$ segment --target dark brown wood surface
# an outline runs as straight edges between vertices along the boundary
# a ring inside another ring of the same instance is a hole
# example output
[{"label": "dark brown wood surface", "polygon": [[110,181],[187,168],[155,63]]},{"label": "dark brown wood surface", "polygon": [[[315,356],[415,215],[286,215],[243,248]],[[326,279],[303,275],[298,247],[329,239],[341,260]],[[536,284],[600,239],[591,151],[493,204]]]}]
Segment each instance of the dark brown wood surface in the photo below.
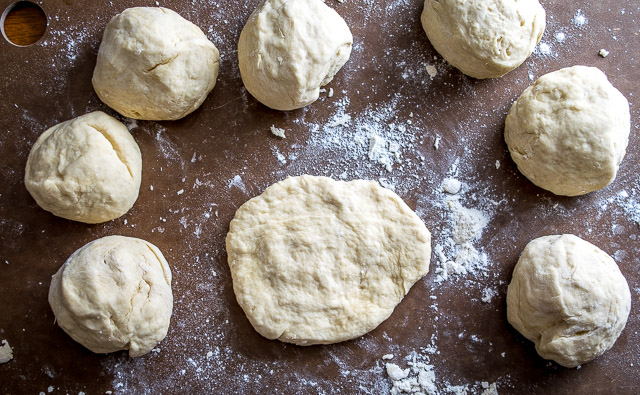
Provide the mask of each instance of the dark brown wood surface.
[{"label": "dark brown wood surface", "polygon": [[[381,356],[390,353],[403,369],[414,355],[433,364],[440,390],[467,384],[471,394],[480,390],[482,381],[497,383],[499,393],[580,394],[604,393],[631,394],[640,392],[640,335],[640,259],[639,110],[635,99],[640,95],[640,6],[636,0],[541,1],[547,12],[547,28],[543,40],[551,50],[538,51],[519,68],[500,79],[483,81],[468,78],[446,64],[431,47],[420,25],[421,0],[326,2],[345,18],[356,40],[351,58],[330,84],[336,95],[322,98],[305,109],[285,113],[268,110],[245,92],[238,72],[236,46],[240,30],[258,1],[158,1],[201,27],[223,55],[217,85],[199,110],[177,122],[137,122],[131,130],[143,153],[143,179],[139,199],[127,215],[104,224],[88,225],[60,219],[40,209],[23,186],[24,167],[31,145],[49,126],[98,109],[129,123],[97,99],[90,82],[102,33],[110,17],[134,5],[155,6],[155,1],[78,2],[55,0],[40,2],[49,20],[44,37],[35,45],[20,48],[0,38],[0,175],[0,340],[9,340],[15,359],[0,366],[0,394],[40,393],[116,393],[388,393],[390,385]],[[443,243],[450,224],[439,185],[457,163],[457,178],[465,183],[461,203],[492,214],[481,239],[474,243],[491,261],[485,276],[465,276],[436,285],[436,258],[432,257],[431,272],[416,284],[388,320],[360,339],[327,346],[298,347],[265,339],[255,332],[235,301],[223,241],[236,209],[269,185],[288,176],[306,174],[386,180],[421,217],[433,234],[434,244]],[[509,158],[502,136],[505,114],[513,101],[537,76],[577,63],[600,67],[631,103],[632,125],[629,147],[615,182],[604,190],[577,198],[557,197],[534,186],[521,175]],[[565,369],[538,357],[533,346],[508,325],[505,314],[505,291],[518,256],[528,241],[541,235],[574,232],[615,257],[632,290],[632,309],[627,326],[611,351],[578,369]],[[46,298],[51,277],[72,252],[94,239],[114,233],[146,239],[161,248],[173,271],[174,312],[169,332],[157,351],[133,360],[124,352],[98,356],[83,348],[56,326]],[[391,124],[401,142],[403,162],[390,172],[367,158],[367,143],[353,142],[372,130],[390,135]],[[481,302],[482,291],[488,287],[498,292],[489,304]],[[271,124],[287,130],[284,141],[269,134]],[[431,80],[424,65],[435,64],[439,73]],[[601,47],[611,51],[607,59],[597,56]],[[575,15],[584,15],[588,23],[576,23]],[[14,2],[0,0],[0,11]],[[441,138],[438,150],[433,145],[436,135]]]}]

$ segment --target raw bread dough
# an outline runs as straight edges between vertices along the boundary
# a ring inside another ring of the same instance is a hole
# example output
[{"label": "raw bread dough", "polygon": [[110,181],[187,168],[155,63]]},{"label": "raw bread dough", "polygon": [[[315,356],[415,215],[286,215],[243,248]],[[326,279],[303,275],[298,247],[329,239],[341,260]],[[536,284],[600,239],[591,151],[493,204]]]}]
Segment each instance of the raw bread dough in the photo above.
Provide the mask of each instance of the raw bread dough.
[{"label": "raw bread dough", "polygon": [[37,140],[31,150],[27,161],[25,175],[25,185],[40,207],[56,215],[67,219],[89,223],[100,223],[122,216],[132,207],[138,196],[141,180],[142,159],[139,148],[125,125],[104,113],[98,111],[61,123],[45,131]]},{"label": "raw bread dough", "polygon": [[171,287],[171,271],[165,259],[156,246],[144,240],[121,236],[108,236],[89,243],[73,253],[53,277],[49,292],[49,301],[59,326],[76,341],[95,353],[107,353],[128,349],[130,357],[137,357],[147,353],[167,335],[173,304]]},{"label": "raw bread dough", "polygon": [[421,21],[428,38],[436,50],[452,65],[467,75],[479,79],[500,77],[522,64],[530,55],[544,33],[546,22],[546,13],[537,0],[425,0]]},{"label": "raw bread dough", "polygon": [[625,326],[630,310],[631,297],[628,285],[613,259],[596,246],[573,235],[567,234],[540,237],[530,242],[525,248],[514,270],[513,277],[507,292],[507,320],[524,336],[535,343],[536,349],[543,358],[553,360],[566,367],[575,367],[592,360],[611,348]]},{"label": "raw bread dough", "polygon": [[165,8],[153,7],[137,7],[127,9],[110,20],[106,27],[100,47],[92,81],[95,90],[102,101],[126,117],[147,120],[176,120],[184,117],[198,108],[215,85],[219,67],[219,52],[199,28],[173,11]]},{"label": "raw bread dough", "polygon": [[270,108],[286,111],[303,107],[310,104],[318,99],[320,87],[328,84],[349,58],[353,39],[350,31],[344,20],[321,0],[263,0],[250,17],[241,33],[238,45],[238,53],[240,72],[246,89],[259,101]]},{"label": "raw bread dough", "polygon": [[245,203],[236,213],[226,239],[226,244],[234,289],[238,302],[257,331],[265,337],[302,345],[339,342],[360,336],[372,330],[388,317],[414,284],[428,272],[430,256],[430,234],[421,220],[396,194],[379,186],[376,182],[359,180],[349,182],[335,181],[328,178],[305,175],[286,179],[267,188],[263,194]]},{"label": "raw bread dough", "polygon": [[574,66],[544,75],[527,88],[512,106],[506,118],[505,137],[511,156],[521,173],[538,186],[559,195],[573,196],[585,194],[605,187],[615,179],[618,168],[625,154],[630,130],[630,118],[629,103],[619,91],[611,85],[602,71],[594,67]]}]

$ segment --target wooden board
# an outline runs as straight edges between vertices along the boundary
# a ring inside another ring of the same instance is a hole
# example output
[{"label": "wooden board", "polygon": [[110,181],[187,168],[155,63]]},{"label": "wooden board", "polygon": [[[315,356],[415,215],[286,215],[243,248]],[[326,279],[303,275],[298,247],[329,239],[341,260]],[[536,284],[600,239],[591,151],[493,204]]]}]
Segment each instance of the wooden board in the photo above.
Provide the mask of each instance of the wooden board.
[{"label": "wooden board", "polygon": [[[498,80],[480,81],[468,78],[446,64],[429,43],[418,20],[423,4],[418,0],[326,2],[344,17],[356,38],[351,59],[328,87],[334,91],[305,109],[283,113],[264,108],[244,90],[238,71],[236,45],[240,31],[258,0],[233,2],[213,1],[77,2],[53,0],[40,3],[48,16],[48,31],[37,45],[18,48],[0,38],[0,115],[0,171],[4,178],[0,190],[0,340],[7,339],[14,351],[14,360],[0,366],[0,394],[35,393],[53,388],[54,393],[335,393],[387,393],[392,385],[384,370],[383,354],[394,354],[392,361],[404,369],[412,358],[433,365],[440,391],[462,384],[472,393],[482,392],[482,382],[496,383],[499,393],[637,393],[640,382],[640,315],[637,302],[640,291],[640,216],[638,79],[640,75],[639,3],[633,0],[542,1],[548,16],[542,47],[518,69]],[[266,340],[255,332],[234,299],[223,240],[236,208],[278,180],[305,173],[348,179],[376,179],[391,187],[419,214],[433,234],[434,244],[447,245],[453,224],[440,185],[447,176],[462,180],[461,205],[480,210],[490,220],[474,246],[486,256],[485,270],[436,283],[437,258],[432,257],[432,271],[412,289],[388,320],[362,338],[334,345],[302,347]],[[513,101],[537,76],[577,63],[600,67],[631,103],[632,125],[629,147],[615,182],[604,190],[577,198],[557,197],[534,186],[521,175],[509,158],[502,136],[505,114]],[[579,369],[566,369],[537,357],[534,347],[505,322],[505,291],[518,255],[531,238],[555,233],[575,233],[614,255],[632,290],[632,309],[628,324],[612,350]],[[71,253],[93,239],[114,234],[142,237],[160,247],[173,270],[174,312],[168,336],[153,353],[131,360],[125,352],[97,356],[76,343],[57,326],[46,299],[51,277]],[[131,122],[117,115],[96,97],[90,81],[103,29],[111,17],[129,6],[157,4],[173,9],[202,28],[223,55],[217,85],[199,110],[177,122]],[[129,123],[143,154],[143,178],[140,196],[134,208],[122,218],[103,224],[88,225],[60,219],[40,209],[23,186],[24,168],[29,150],[39,134],[52,125],[98,109]],[[389,171],[368,156],[369,138],[374,134],[398,144],[401,160]],[[287,139],[279,139],[268,132],[271,125],[286,129]],[[438,72],[432,79],[425,66],[434,65]],[[605,59],[597,55],[602,47],[611,52]],[[0,11],[13,2],[1,0]]]}]

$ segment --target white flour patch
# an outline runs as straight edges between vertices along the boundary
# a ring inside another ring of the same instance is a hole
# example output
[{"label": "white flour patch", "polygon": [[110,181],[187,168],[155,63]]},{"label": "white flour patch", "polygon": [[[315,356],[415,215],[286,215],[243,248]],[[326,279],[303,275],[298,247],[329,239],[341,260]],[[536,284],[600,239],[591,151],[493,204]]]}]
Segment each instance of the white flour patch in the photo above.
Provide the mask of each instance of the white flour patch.
[{"label": "white flour patch", "polygon": [[128,118],[125,118],[125,124],[127,128],[130,132],[138,127],[137,120]]},{"label": "white flour patch", "polygon": [[434,365],[429,362],[429,358],[423,355],[413,353],[405,357],[407,368],[404,369],[396,364],[392,363],[386,363],[386,373],[392,384],[390,395],[409,394],[425,394],[429,395],[452,394],[462,395],[465,394],[498,395],[498,382],[491,383],[484,381],[458,385],[453,385],[445,379],[437,378]]},{"label": "white flour patch", "polygon": [[248,193],[248,192],[244,183],[240,175],[235,175],[228,183],[228,188],[230,189],[234,187],[239,189],[246,194]]},{"label": "white flour patch", "polygon": [[490,219],[487,214],[477,209],[464,207],[460,202],[457,196],[452,196],[445,199],[444,208],[447,212],[448,222],[449,227],[444,229],[445,240],[443,244],[436,244],[434,250],[437,266],[435,270],[436,278],[436,283],[441,283],[452,277],[460,277],[468,275],[477,276],[486,276],[486,271],[489,265],[488,258],[486,254],[478,250],[474,244],[481,236]]},{"label": "white flour patch", "polygon": [[275,125],[272,125],[270,128],[271,133],[275,136],[282,138],[286,138],[285,131],[285,130],[281,128],[275,127]]},{"label": "white flour patch", "polygon": [[[395,94],[386,105],[368,106],[354,117],[347,112],[350,103],[349,96],[343,96],[334,103],[334,111],[324,123],[306,123],[302,117],[293,121],[310,131],[310,135],[305,145],[298,145],[289,147],[290,152],[284,155],[290,159],[286,166],[287,174],[296,174],[311,173],[345,180],[358,178],[379,179],[382,185],[401,193],[418,184],[426,169],[423,156],[418,151],[418,145],[424,138],[419,136],[425,134],[429,137],[429,132],[415,126],[411,116],[398,117],[398,108],[402,103],[400,95]],[[307,167],[309,163],[314,163],[313,167]]]},{"label": "white flour patch", "polygon": [[431,80],[436,77],[438,72],[436,67],[432,65],[427,65],[426,68],[426,70]]},{"label": "white flour patch", "polygon": [[539,55],[549,57],[554,57],[557,55],[552,51],[552,47],[551,44],[544,42],[541,41],[537,47],[536,48],[534,52]]},{"label": "white flour patch", "polygon": [[489,288],[484,288],[482,291],[481,301],[484,303],[490,303],[493,299],[495,297],[499,294],[498,293],[495,289]]},{"label": "white flour patch", "polygon": [[446,193],[454,195],[461,191],[462,186],[462,183],[458,180],[454,178],[448,178],[443,181],[442,186],[443,191]]},{"label": "white flour patch", "polygon": [[572,21],[575,27],[582,27],[587,24],[588,24],[588,20],[585,15],[584,12],[580,9],[578,9],[575,13],[573,18]]},{"label": "white flour patch", "polygon": [[2,344],[0,347],[0,363],[6,363],[13,359],[13,351],[7,340],[2,340]]},{"label": "white flour patch", "polygon": [[287,160],[285,156],[281,153],[277,147],[272,147],[272,151],[274,155],[278,161],[281,165],[285,165],[287,164]]},{"label": "white flour patch", "polygon": [[172,162],[179,162],[184,168],[184,163],[183,159],[178,150],[176,146],[166,134],[167,130],[163,127],[158,126],[155,134],[155,138],[157,145],[158,149],[162,155],[167,161]]}]

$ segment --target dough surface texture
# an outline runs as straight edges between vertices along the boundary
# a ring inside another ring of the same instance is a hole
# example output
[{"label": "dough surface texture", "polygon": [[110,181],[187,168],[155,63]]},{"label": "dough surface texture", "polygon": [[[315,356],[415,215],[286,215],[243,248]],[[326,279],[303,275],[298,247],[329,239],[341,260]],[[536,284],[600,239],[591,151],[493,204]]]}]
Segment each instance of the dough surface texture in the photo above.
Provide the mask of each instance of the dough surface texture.
[{"label": "dough surface texture", "polygon": [[141,356],[152,350],[167,334],[173,307],[173,298],[171,288],[171,271],[163,255],[153,244],[140,239],[121,236],[108,236],[89,243],[73,253],[53,277],[49,291],[49,302],[59,326],[76,341],[95,353],[108,353],[127,349],[131,357]]},{"label": "dough surface texture", "polygon": [[480,79],[500,77],[522,64],[532,53],[544,33],[546,22],[546,12],[537,0],[426,0],[421,18],[422,25],[432,45],[445,60],[468,76]]},{"label": "dough surface texture", "polygon": [[145,120],[176,120],[184,117],[198,108],[215,85],[219,67],[219,52],[198,27],[171,10],[158,7],[138,7],[127,9],[110,20],[106,27],[100,47],[92,81],[95,91],[103,102],[126,117]]},{"label": "dough surface texture", "polygon": [[263,0],[252,14],[241,33],[238,45],[238,53],[240,72],[246,89],[260,102],[273,109],[286,111],[303,107],[312,103],[318,99],[321,86],[328,84],[349,58],[353,40],[350,30],[339,14],[329,7],[321,0]]},{"label": "dough surface texture", "polygon": [[428,272],[431,251],[429,231],[415,213],[394,193],[379,186],[376,182],[359,180],[347,182],[335,181],[329,178],[304,175],[286,179],[267,188],[262,195],[250,200],[239,209],[231,223],[226,243],[234,290],[237,300],[255,329],[264,337],[302,345],[334,343],[358,337],[374,329],[389,316],[414,284]]},{"label": "dough surface texture", "polygon": [[98,223],[112,220],[125,214],[134,204],[138,196],[141,180],[142,163],[141,154],[138,146],[124,124],[102,112],[93,112],[54,126],[43,133],[37,140],[31,150],[27,161],[25,173],[25,186],[40,207],[60,217],[87,223]]},{"label": "dough surface texture", "polygon": [[631,297],[628,285],[614,260],[596,246],[573,235],[567,234],[540,237],[530,242],[525,248],[514,270],[513,277],[507,292],[507,319],[524,336],[535,343],[536,350],[543,358],[552,360],[566,367],[575,367],[592,360],[611,348],[625,326],[630,310]]},{"label": "dough surface texture", "polygon": [[558,195],[573,196],[581,195],[604,188],[614,180],[619,166],[625,154],[630,130],[630,114],[628,101],[608,80],[603,72],[594,67],[574,66],[543,75],[524,91],[512,106],[507,116],[505,126],[505,139],[511,156],[521,173],[536,185]]}]

